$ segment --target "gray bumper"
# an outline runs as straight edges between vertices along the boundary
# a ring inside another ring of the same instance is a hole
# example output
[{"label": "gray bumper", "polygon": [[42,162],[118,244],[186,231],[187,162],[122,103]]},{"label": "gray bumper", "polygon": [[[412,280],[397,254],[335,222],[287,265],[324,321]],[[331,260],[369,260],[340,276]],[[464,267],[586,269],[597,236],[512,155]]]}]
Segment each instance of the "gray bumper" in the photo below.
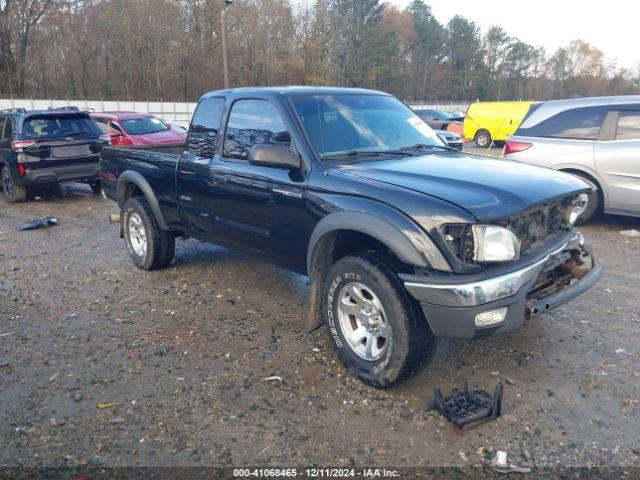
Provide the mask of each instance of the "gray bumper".
[{"label": "gray bumper", "polygon": [[[429,325],[436,336],[446,338],[474,338],[515,331],[523,325],[526,310],[532,315],[549,310],[581,294],[595,284],[602,274],[602,267],[596,266],[590,248],[585,244],[581,235],[577,235],[553,249],[550,253],[515,271],[488,278],[475,278],[471,281],[459,280],[439,281],[435,282],[419,281],[404,276],[405,286],[414,298],[419,301]],[[589,272],[567,285],[563,285],[547,296],[529,297],[529,293],[542,273],[550,269],[555,259],[564,252],[578,249],[586,261],[591,261]],[[476,315],[507,306],[507,312],[503,321],[494,325],[483,327],[476,327]]]}]

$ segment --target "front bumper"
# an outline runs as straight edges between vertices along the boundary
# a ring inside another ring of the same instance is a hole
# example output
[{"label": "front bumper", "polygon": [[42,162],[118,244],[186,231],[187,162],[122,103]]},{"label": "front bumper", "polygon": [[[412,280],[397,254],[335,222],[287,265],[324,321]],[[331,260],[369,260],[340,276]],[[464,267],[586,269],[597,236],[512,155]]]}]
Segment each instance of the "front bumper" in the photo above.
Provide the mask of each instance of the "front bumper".
[{"label": "front bumper", "polygon": [[[552,309],[584,292],[593,286],[602,275],[602,268],[596,265],[590,248],[579,233],[568,239],[564,239],[548,252],[532,259],[531,263],[514,271],[487,278],[477,277],[450,277],[433,279],[408,275],[400,275],[407,289],[419,303],[435,336],[446,338],[462,338],[469,339],[511,332],[520,328],[527,317]],[[507,314],[502,322],[484,327],[476,327],[476,315],[496,309],[507,307]],[[567,258],[577,258],[582,263],[557,278],[558,268],[565,268]],[[544,276],[547,283],[541,286],[541,280]]]}]

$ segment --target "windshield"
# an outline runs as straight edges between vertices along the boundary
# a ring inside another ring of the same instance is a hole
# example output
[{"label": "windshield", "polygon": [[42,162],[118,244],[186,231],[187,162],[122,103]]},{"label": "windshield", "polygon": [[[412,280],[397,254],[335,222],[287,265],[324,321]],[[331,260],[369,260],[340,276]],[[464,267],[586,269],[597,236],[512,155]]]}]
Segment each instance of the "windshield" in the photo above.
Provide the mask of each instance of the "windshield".
[{"label": "windshield", "polygon": [[319,156],[324,158],[360,152],[380,153],[397,151],[404,148],[410,148],[417,145],[441,147],[443,144],[430,127],[410,109],[394,97],[371,94],[347,94],[345,95],[314,95],[294,96],[291,100],[309,138]]},{"label": "windshield", "polygon": [[126,132],[132,135],[138,135],[156,133],[168,130],[170,128],[157,118],[149,116],[150,117],[143,117],[126,120],[119,122]]},{"label": "windshield", "polygon": [[23,135],[28,138],[37,140],[56,139],[63,139],[69,137],[97,137],[100,133],[99,129],[95,126],[94,122],[85,116],[68,116],[60,117],[48,116],[44,117],[30,117],[25,120],[23,127]]}]

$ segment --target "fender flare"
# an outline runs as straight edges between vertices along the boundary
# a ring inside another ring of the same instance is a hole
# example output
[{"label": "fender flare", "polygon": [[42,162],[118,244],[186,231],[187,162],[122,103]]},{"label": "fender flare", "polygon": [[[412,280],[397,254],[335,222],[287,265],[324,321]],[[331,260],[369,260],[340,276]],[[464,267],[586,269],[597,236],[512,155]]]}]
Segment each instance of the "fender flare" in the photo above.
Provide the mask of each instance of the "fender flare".
[{"label": "fender flare", "polygon": [[122,209],[126,201],[125,195],[126,193],[126,188],[128,184],[134,184],[141,190],[150,207],[159,226],[162,230],[169,231],[169,229],[164,219],[160,209],[158,201],[153,190],[146,179],[139,173],[131,170],[130,170],[125,170],[119,177],[116,184],[116,199],[119,206]]},{"label": "fender flare", "polygon": [[[406,234],[397,227],[386,220],[368,213],[353,211],[342,211],[328,214],[317,224],[310,238],[307,254],[307,272],[312,276],[313,268],[313,261],[317,245],[327,235],[335,231],[344,230],[356,231],[370,236],[378,240],[389,248],[403,263],[424,268],[430,266],[425,258],[425,254],[418,249],[411,241]],[[448,269],[449,267],[437,248],[428,238],[425,232],[421,234],[425,236],[433,248],[431,253],[441,258]],[[399,225],[406,229],[408,225]],[[407,218],[406,223],[411,224]]]}]

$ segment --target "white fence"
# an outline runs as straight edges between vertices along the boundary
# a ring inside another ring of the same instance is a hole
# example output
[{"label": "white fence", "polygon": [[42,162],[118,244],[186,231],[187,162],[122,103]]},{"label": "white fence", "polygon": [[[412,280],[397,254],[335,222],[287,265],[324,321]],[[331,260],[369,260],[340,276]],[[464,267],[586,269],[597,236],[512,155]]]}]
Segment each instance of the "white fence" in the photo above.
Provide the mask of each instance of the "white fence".
[{"label": "white fence", "polygon": [[[46,100],[30,99],[0,99],[0,110],[12,108],[24,108],[30,110],[45,110],[51,108],[67,106],[75,106],[79,108],[98,112],[105,111],[136,111],[149,113],[168,121],[189,121],[197,104],[192,102],[132,101],[72,100],[56,100],[50,99]],[[469,105],[468,103],[430,102],[410,102],[409,107],[416,109],[438,109],[450,112],[466,111]]]},{"label": "white fence", "polygon": [[426,101],[423,102],[419,101],[414,102],[408,102],[408,104],[411,108],[415,110],[426,109],[431,109],[440,110],[452,113],[457,113],[461,111],[466,112],[471,103],[454,103],[448,102]]},{"label": "white fence", "polygon": [[86,109],[97,112],[106,111],[130,111],[147,112],[168,121],[189,121],[194,111],[197,104],[189,102],[171,102],[123,101],[79,100],[62,100],[6,99],[0,99],[0,110],[14,108],[24,108],[28,110],[47,110],[45,109],[67,106],[75,106],[81,109]]}]

